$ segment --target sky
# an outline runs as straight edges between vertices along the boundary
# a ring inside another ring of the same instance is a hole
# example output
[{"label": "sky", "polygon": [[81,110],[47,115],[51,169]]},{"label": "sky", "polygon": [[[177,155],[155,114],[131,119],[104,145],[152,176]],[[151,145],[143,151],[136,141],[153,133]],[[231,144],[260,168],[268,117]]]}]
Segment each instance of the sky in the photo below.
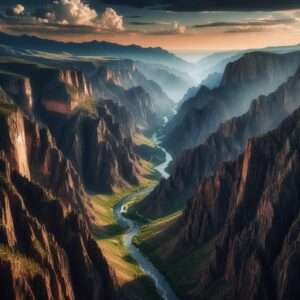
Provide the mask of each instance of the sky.
[{"label": "sky", "polygon": [[80,0],[56,0],[55,2],[41,6],[26,4],[26,1],[6,5],[0,4],[0,31],[16,34],[27,34],[59,40],[76,42],[94,40],[104,40],[124,44],[136,44],[147,47],[161,47],[183,55],[198,55],[205,53],[228,50],[259,48],[281,45],[289,45],[300,43],[300,9],[287,9],[260,11],[199,11],[189,12],[168,10],[162,7],[137,8],[130,6],[107,5],[101,4],[91,6]]}]

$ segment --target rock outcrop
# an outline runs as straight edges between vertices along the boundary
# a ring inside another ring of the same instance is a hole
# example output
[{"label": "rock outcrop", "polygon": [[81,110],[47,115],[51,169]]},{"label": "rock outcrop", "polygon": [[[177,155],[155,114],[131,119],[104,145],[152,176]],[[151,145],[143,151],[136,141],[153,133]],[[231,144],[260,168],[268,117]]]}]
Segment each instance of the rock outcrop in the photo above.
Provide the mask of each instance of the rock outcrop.
[{"label": "rock outcrop", "polygon": [[135,130],[134,123],[124,107],[117,105],[111,101],[105,101],[103,100],[88,110],[80,110],[73,114],[67,117],[50,113],[44,113],[42,119],[49,127],[55,137],[60,148],[71,161],[82,179],[85,186],[89,191],[96,192],[112,192],[115,188],[124,187],[138,183],[139,165],[139,158],[135,153],[132,138],[132,134]]},{"label": "rock outcrop", "polygon": [[183,97],[185,93],[194,83],[193,79],[187,74],[189,73],[181,72],[173,68],[168,68],[161,65],[153,64],[149,64],[138,62],[136,64],[139,71],[144,74],[147,79],[154,81],[160,85],[170,98],[177,102]]},{"label": "rock outcrop", "polygon": [[252,102],[250,108],[244,115],[232,119],[222,124],[215,133],[209,136],[206,142],[191,150],[185,151],[177,160],[175,164],[170,178],[161,182],[159,186],[143,201],[139,205],[140,211],[150,217],[160,216],[169,212],[172,207],[180,205],[184,205],[185,201],[191,196],[194,189],[199,183],[203,177],[213,174],[222,162],[236,159],[243,150],[249,138],[260,135],[277,127],[281,121],[294,111],[300,104],[300,71],[298,70],[295,75],[289,78],[287,82],[282,85],[274,92],[267,96],[261,96]]},{"label": "rock outcrop", "polygon": [[249,140],[243,154],[235,161],[223,163],[214,175],[203,179],[184,212],[177,220],[160,231],[152,243],[161,249],[159,253],[163,258],[168,252],[167,262],[178,265],[190,254],[194,262],[184,280],[185,286],[178,282],[184,292],[183,299],[232,299],[236,300],[245,299],[253,300],[258,299],[271,300],[298,299],[300,295],[297,279],[299,275],[299,223],[300,213],[299,190],[300,159],[299,155],[300,121],[300,109],[297,109],[291,116],[284,120],[278,128],[263,136]]},{"label": "rock outcrop", "polygon": [[[96,103],[92,98],[94,92],[90,82],[82,72],[64,67],[59,68],[55,66],[41,65],[26,63],[9,62],[0,64],[0,68],[3,72],[2,82],[5,90],[15,102],[23,109],[18,100],[24,93],[20,89],[16,92],[10,88],[10,75],[6,79],[5,74],[19,74],[15,75],[29,83],[33,101],[33,106],[25,110],[32,118],[36,118],[47,125],[66,157],[71,160],[76,170],[79,174],[86,188],[94,192],[111,192],[116,188],[138,183],[139,159],[134,150],[132,136],[137,129],[135,121],[140,120],[140,125],[145,127],[157,125],[157,119],[153,113],[152,102],[146,92],[141,88],[133,88],[126,91],[120,87],[121,92],[120,97],[124,96],[123,107],[113,102],[99,99]],[[47,149],[35,149],[33,142],[31,148],[36,152],[37,157],[53,161],[62,159],[59,155],[53,153]],[[52,145],[47,130],[37,131],[33,127],[28,137],[34,133],[36,138],[47,144]],[[45,161],[44,173],[52,174],[56,171],[48,168]],[[60,188],[59,179],[51,177],[51,180],[57,180],[56,185]],[[26,120],[24,126],[31,127]],[[27,173],[23,167],[21,174]],[[33,166],[35,161],[30,162]],[[48,164],[52,166],[57,164]]]},{"label": "rock outcrop", "polygon": [[9,98],[0,89],[0,126],[1,130],[0,143],[0,217],[1,221],[0,236],[0,287],[2,298],[7,299],[115,299],[115,285],[113,277],[105,260],[91,234],[84,207],[84,194],[79,176],[70,163],[57,148],[48,130],[29,120],[14,105],[3,101]]},{"label": "rock outcrop", "polygon": [[173,103],[171,99],[169,98],[158,84],[152,80],[148,80],[139,70],[134,62],[129,60],[117,60],[101,64],[99,68],[92,76],[92,81],[95,87],[95,94],[99,97],[105,99],[110,99],[115,100],[116,98],[118,102],[122,101],[122,97],[120,97],[120,87],[126,90],[133,88],[140,87],[144,89],[144,91],[148,93],[151,98],[153,109],[159,118],[172,113]]},{"label": "rock outcrop", "polygon": [[49,111],[65,114],[71,113],[77,107],[81,104],[90,100],[93,96],[93,92],[91,84],[81,71],[69,69],[53,67],[27,63],[18,63],[10,62],[8,63],[0,63],[0,83],[3,88],[14,100],[19,106],[27,112],[30,112],[34,109],[38,109],[42,107]]},{"label": "rock outcrop", "polygon": [[293,115],[283,122],[279,128],[260,138],[250,140],[243,155],[235,162],[225,164],[214,177],[208,178],[203,181],[183,217],[187,226],[183,229],[185,241],[200,243],[218,235],[216,250],[209,265],[200,279],[203,289],[207,288],[219,280],[223,280],[229,287],[221,299],[296,299],[300,297],[300,292],[296,279],[299,275],[299,249],[297,240],[299,239],[299,220],[300,206],[298,197],[299,193],[299,186],[298,181],[300,169],[299,158],[299,141],[300,133],[299,128],[300,112],[298,109]]},{"label": "rock outcrop", "polygon": [[[212,133],[216,130],[221,123],[235,116],[237,116],[247,111],[252,100],[262,94],[265,95],[273,91],[281,84],[286,81],[288,77],[294,74],[300,64],[300,53],[298,52],[279,55],[277,54],[258,52],[254,52],[245,55],[237,61],[228,64],[223,75],[220,86],[213,89],[202,87],[194,97],[185,101],[183,106],[165,130],[166,136],[163,143],[166,148],[175,155],[180,154],[183,150],[195,147],[204,141]],[[180,135],[180,139],[176,138]]]},{"label": "rock outcrop", "polygon": [[7,72],[4,72],[0,70],[0,86],[2,86],[9,95],[14,98],[15,102],[24,110],[28,112],[32,111],[33,104],[32,91],[30,79],[21,75]]}]

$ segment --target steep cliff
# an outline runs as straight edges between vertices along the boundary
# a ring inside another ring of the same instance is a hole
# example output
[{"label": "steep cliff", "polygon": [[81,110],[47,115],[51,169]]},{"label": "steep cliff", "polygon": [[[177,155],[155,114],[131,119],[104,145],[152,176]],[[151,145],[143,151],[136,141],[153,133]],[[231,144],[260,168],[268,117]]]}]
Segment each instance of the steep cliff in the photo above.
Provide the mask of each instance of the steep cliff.
[{"label": "steep cliff", "polygon": [[132,134],[135,130],[135,125],[127,111],[123,106],[119,106],[112,102],[102,100],[87,110],[81,109],[68,116],[62,116],[58,114],[48,113],[44,113],[42,117],[43,121],[47,124],[55,137],[60,148],[71,161],[81,177],[86,188],[91,191],[96,192],[111,192],[116,188],[128,186],[130,184],[137,184],[139,171],[139,158],[135,153],[133,146]]},{"label": "steep cliff", "polygon": [[249,140],[244,152],[236,161],[223,163],[213,176],[204,178],[181,216],[160,230],[150,243],[149,253],[153,250],[157,258],[165,263],[165,268],[173,271],[168,273],[171,279],[179,275],[180,266],[187,262],[187,257],[193,261],[188,272],[177,281],[179,291],[184,299],[260,299],[269,300],[298,299],[300,295],[297,279],[299,275],[299,223],[300,213],[299,190],[300,159],[299,155],[300,121],[300,112],[298,108],[291,116],[284,120],[278,128],[263,136]]},{"label": "steep cliff", "polygon": [[235,162],[227,164],[217,172],[216,176],[204,180],[184,214],[184,223],[188,225],[183,229],[184,241],[201,243],[218,234],[217,245],[210,264],[199,278],[203,289],[208,288],[217,281],[221,280],[229,287],[220,299],[298,299],[300,294],[296,278],[300,275],[298,263],[299,249],[297,241],[299,237],[299,218],[300,208],[298,196],[299,192],[299,139],[300,133],[299,129],[300,111],[298,110],[284,122],[279,128],[263,137],[250,140],[243,155]]},{"label": "steep cliff", "polygon": [[194,83],[193,79],[187,74],[189,73],[181,72],[173,68],[168,68],[161,65],[155,64],[148,64],[140,62],[136,62],[137,67],[140,72],[145,75],[147,79],[154,81],[160,85],[170,98],[177,102],[183,97],[185,93]]},{"label": "steep cliff", "polygon": [[239,117],[234,118],[222,124],[215,133],[211,134],[204,143],[193,149],[184,152],[177,160],[175,164],[170,178],[161,182],[159,186],[142,202],[139,205],[139,210],[149,217],[161,216],[171,211],[174,207],[182,206],[191,195],[193,190],[201,180],[205,176],[213,174],[223,161],[236,159],[243,150],[249,138],[262,134],[277,127],[279,123],[297,108],[300,104],[300,72],[299,70],[274,92],[267,96],[261,96],[254,100],[246,113]]},{"label": "steep cliff", "polygon": [[[137,129],[134,121],[138,119],[141,127],[154,126],[157,120],[153,113],[152,104],[148,94],[141,88],[130,89],[126,91],[122,89],[122,95],[127,105],[127,109],[109,101],[100,100],[96,103],[92,98],[94,92],[90,82],[81,71],[60,67],[17,62],[0,63],[0,70],[4,70],[2,81],[3,87],[15,102],[23,108],[18,101],[25,93],[21,84],[16,92],[10,88],[12,81],[10,74],[14,74],[29,83],[33,102],[32,107],[27,111],[31,117],[36,118],[48,126],[65,156],[71,160],[76,170],[80,175],[86,188],[96,192],[110,192],[116,188],[138,183],[139,158],[135,153],[132,139],[132,135]],[[32,148],[36,155],[52,161],[59,161],[61,157],[45,149],[36,149],[32,142]],[[36,138],[45,143],[51,144],[49,134],[46,130],[39,132],[32,128]],[[49,169],[45,166],[45,173],[49,173],[50,180],[56,180],[56,188],[61,188],[59,179],[50,178],[55,170]],[[130,111],[131,116],[140,115],[133,120],[126,110]],[[31,124],[25,124],[28,128]],[[34,165],[35,161],[29,162]],[[23,169],[22,174],[27,171]]]},{"label": "steep cliff", "polygon": [[6,63],[2,62],[0,65],[0,83],[5,90],[24,111],[28,112],[43,107],[48,110],[59,113],[68,114],[81,104],[90,100],[93,96],[93,92],[91,84],[82,72],[77,70],[67,69],[60,67],[60,68],[44,65],[40,65],[23,62],[12,62]]},{"label": "steep cliff", "polygon": [[4,87],[5,91],[14,98],[17,104],[23,109],[28,112],[32,109],[33,103],[31,84],[30,79],[20,75],[3,71],[0,70],[0,86]]},{"label": "steep cliff", "polygon": [[26,119],[14,105],[3,102],[6,97],[4,91],[0,90],[1,97],[0,110],[0,216],[1,220],[0,237],[0,243],[1,295],[6,299],[114,299],[115,285],[107,264],[91,234],[86,217],[83,200],[85,196],[78,176],[71,164],[57,148],[49,132],[35,123]]},{"label": "steep cliff", "polygon": [[[248,108],[252,100],[262,94],[266,95],[274,90],[296,71],[300,63],[300,56],[299,52],[285,54],[283,55],[259,52],[254,52],[245,55],[237,61],[228,64],[223,75],[221,82],[220,87],[212,89],[202,87],[194,97],[186,101],[175,117],[166,128],[166,136],[164,140],[164,146],[175,155],[177,155],[184,150],[195,146],[203,142],[223,122],[233,117],[244,113]],[[180,139],[176,138],[180,135]]]},{"label": "steep cliff", "polygon": [[111,99],[116,103],[125,107],[128,113],[129,113],[139,129],[154,129],[159,126],[162,120],[161,116],[157,115],[151,96],[145,90],[145,89],[139,86],[130,88],[126,90],[122,87],[115,84],[111,82],[101,82],[98,78],[97,85],[97,89],[95,90],[102,91],[97,94],[104,99]]},{"label": "steep cliff", "polygon": [[160,117],[172,113],[173,104],[172,100],[168,97],[159,85],[155,82],[146,78],[139,70],[134,62],[129,60],[114,60],[116,61],[111,61],[101,64],[96,72],[92,75],[92,81],[97,90],[95,92],[97,96],[106,99],[113,99],[110,97],[117,97],[121,102],[123,98],[118,96],[118,87],[121,87],[126,90],[135,87],[141,87],[150,95],[153,108],[155,113]]}]

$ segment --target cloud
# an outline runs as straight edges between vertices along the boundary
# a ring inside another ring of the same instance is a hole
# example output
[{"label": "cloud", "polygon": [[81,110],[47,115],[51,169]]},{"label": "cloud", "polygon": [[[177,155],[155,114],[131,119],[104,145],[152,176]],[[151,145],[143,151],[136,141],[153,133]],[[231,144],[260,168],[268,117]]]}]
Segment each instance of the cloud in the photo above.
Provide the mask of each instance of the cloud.
[{"label": "cloud", "polygon": [[192,28],[196,29],[205,28],[226,27],[235,27],[248,26],[253,27],[272,26],[284,24],[291,24],[296,23],[296,20],[292,18],[284,18],[280,19],[264,19],[255,21],[243,22],[217,22],[202,24],[193,25]]},{"label": "cloud", "polygon": [[83,25],[94,26],[101,30],[124,31],[124,26],[123,17],[117,14],[115,10],[111,8],[106,8],[104,12],[100,15],[93,9],[87,4],[84,3],[80,0],[61,0],[54,2],[52,9],[54,20],[60,24]]},{"label": "cloud", "polygon": [[19,4],[17,4],[13,9],[14,13],[17,15],[23,14],[25,11],[25,7],[23,5]]},{"label": "cloud", "polygon": [[179,22],[174,22],[176,23],[173,23],[173,31],[176,33],[181,34],[185,33],[186,29],[186,27],[185,26],[178,23]]},{"label": "cloud", "polygon": [[25,12],[25,8],[22,4],[18,4],[14,7],[8,8],[6,12],[7,16],[19,16],[24,14]]},{"label": "cloud", "polygon": [[144,22],[136,21],[133,21],[129,22],[129,24],[137,26],[148,26],[157,25],[157,23],[153,22]]},{"label": "cloud", "polygon": [[258,11],[256,10],[270,11],[286,9],[295,8],[295,7],[300,8],[300,2],[297,0],[254,0],[250,1],[234,0],[197,0],[199,1],[193,0],[104,0],[105,3],[112,3],[116,5],[126,5],[138,7],[151,7],[163,4],[163,7],[171,12],[177,12],[186,11],[190,12],[201,11],[226,11],[230,10],[241,11]]},{"label": "cloud", "polygon": [[237,34],[252,33],[256,33],[265,32],[267,29],[263,27],[236,27],[238,28],[227,29],[229,30],[224,30],[223,33],[228,34]]},{"label": "cloud", "polygon": [[[166,22],[167,23],[160,22],[160,25],[164,25],[166,26],[165,29],[158,30],[154,31],[150,31],[144,32],[145,34],[150,35],[170,35],[183,34],[185,33],[187,28],[183,25],[177,22],[170,23]],[[158,24],[157,22],[156,24]]]},{"label": "cloud", "polygon": [[39,26],[44,25],[52,28],[61,28],[61,26],[71,25],[66,29],[69,31],[73,28],[70,26],[88,27],[82,31],[98,32],[105,31],[114,32],[125,31],[123,17],[118,14],[113,8],[106,8],[103,12],[99,14],[87,4],[81,0],[57,0],[45,8],[38,8],[31,12],[31,14],[24,14],[25,9],[22,5],[18,5],[15,7],[10,9],[9,12],[1,21],[3,25],[9,25],[11,29],[15,23],[16,25],[24,24],[25,28],[33,27],[34,25]]},{"label": "cloud", "polygon": [[122,31],[125,29],[124,26],[123,17],[117,14],[117,13],[114,9],[110,8],[106,8],[104,12],[96,21],[98,26],[103,29],[110,30]]},{"label": "cloud", "polygon": [[54,2],[52,9],[55,16],[55,20],[60,23],[64,24],[85,25],[91,25],[98,16],[96,11],[88,6],[90,5],[84,3],[79,0],[59,0]]}]

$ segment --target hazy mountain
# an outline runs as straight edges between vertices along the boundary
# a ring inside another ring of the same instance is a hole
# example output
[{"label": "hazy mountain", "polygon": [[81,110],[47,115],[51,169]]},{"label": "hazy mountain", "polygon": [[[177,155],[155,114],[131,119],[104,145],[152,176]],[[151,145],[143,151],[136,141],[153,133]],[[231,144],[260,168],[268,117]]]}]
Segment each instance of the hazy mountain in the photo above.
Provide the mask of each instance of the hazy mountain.
[{"label": "hazy mountain", "polygon": [[[237,116],[247,111],[252,100],[261,94],[268,94],[276,88],[295,72],[300,63],[300,53],[277,54],[260,52],[254,52],[245,55],[237,61],[228,64],[224,73],[219,87],[211,89],[202,86],[195,96],[185,101],[176,115],[167,126],[165,131],[167,134],[164,139],[164,144],[173,154],[177,155],[185,149],[191,148],[201,143],[213,132],[217,129],[220,124],[234,116]],[[180,136],[180,141],[175,137]]]},{"label": "hazy mountain", "polygon": [[179,295],[185,299],[247,299],[251,300],[258,299],[272,300],[298,299],[300,295],[297,279],[299,275],[299,222],[300,206],[298,197],[300,164],[299,158],[300,118],[300,109],[291,114],[279,127],[263,136],[251,139],[247,143],[244,153],[234,161],[222,164],[214,175],[203,179],[192,199],[189,203],[182,216],[167,224],[164,229],[160,227],[159,233],[150,240],[146,240],[144,247],[155,261],[160,261],[166,270],[173,270],[167,274],[171,280],[178,278],[178,272],[193,259],[184,277],[176,282]]},{"label": "hazy mountain", "polygon": [[144,48],[136,45],[124,46],[107,42],[102,42],[94,41],[82,43],[66,43],[52,40],[48,40],[30,36],[22,35],[24,36],[16,36],[0,33],[0,38],[1,44],[15,48],[34,50],[56,53],[61,53],[66,52],[73,55],[86,56],[96,56],[120,58],[128,58],[134,60],[138,60],[152,63],[165,65],[170,67],[184,70],[190,67],[189,63],[188,63],[171,53],[161,48]]},{"label": "hazy mountain", "polygon": [[163,180],[153,192],[138,205],[141,212],[149,217],[155,217],[164,215],[183,205],[188,200],[203,178],[214,173],[221,163],[225,161],[236,159],[243,150],[249,138],[260,135],[277,127],[279,123],[296,109],[300,104],[299,90],[300,72],[298,71],[274,92],[267,96],[261,96],[254,100],[246,113],[225,122],[201,144],[193,149],[186,151],[175,161],[171,177],[167,180]]}]

